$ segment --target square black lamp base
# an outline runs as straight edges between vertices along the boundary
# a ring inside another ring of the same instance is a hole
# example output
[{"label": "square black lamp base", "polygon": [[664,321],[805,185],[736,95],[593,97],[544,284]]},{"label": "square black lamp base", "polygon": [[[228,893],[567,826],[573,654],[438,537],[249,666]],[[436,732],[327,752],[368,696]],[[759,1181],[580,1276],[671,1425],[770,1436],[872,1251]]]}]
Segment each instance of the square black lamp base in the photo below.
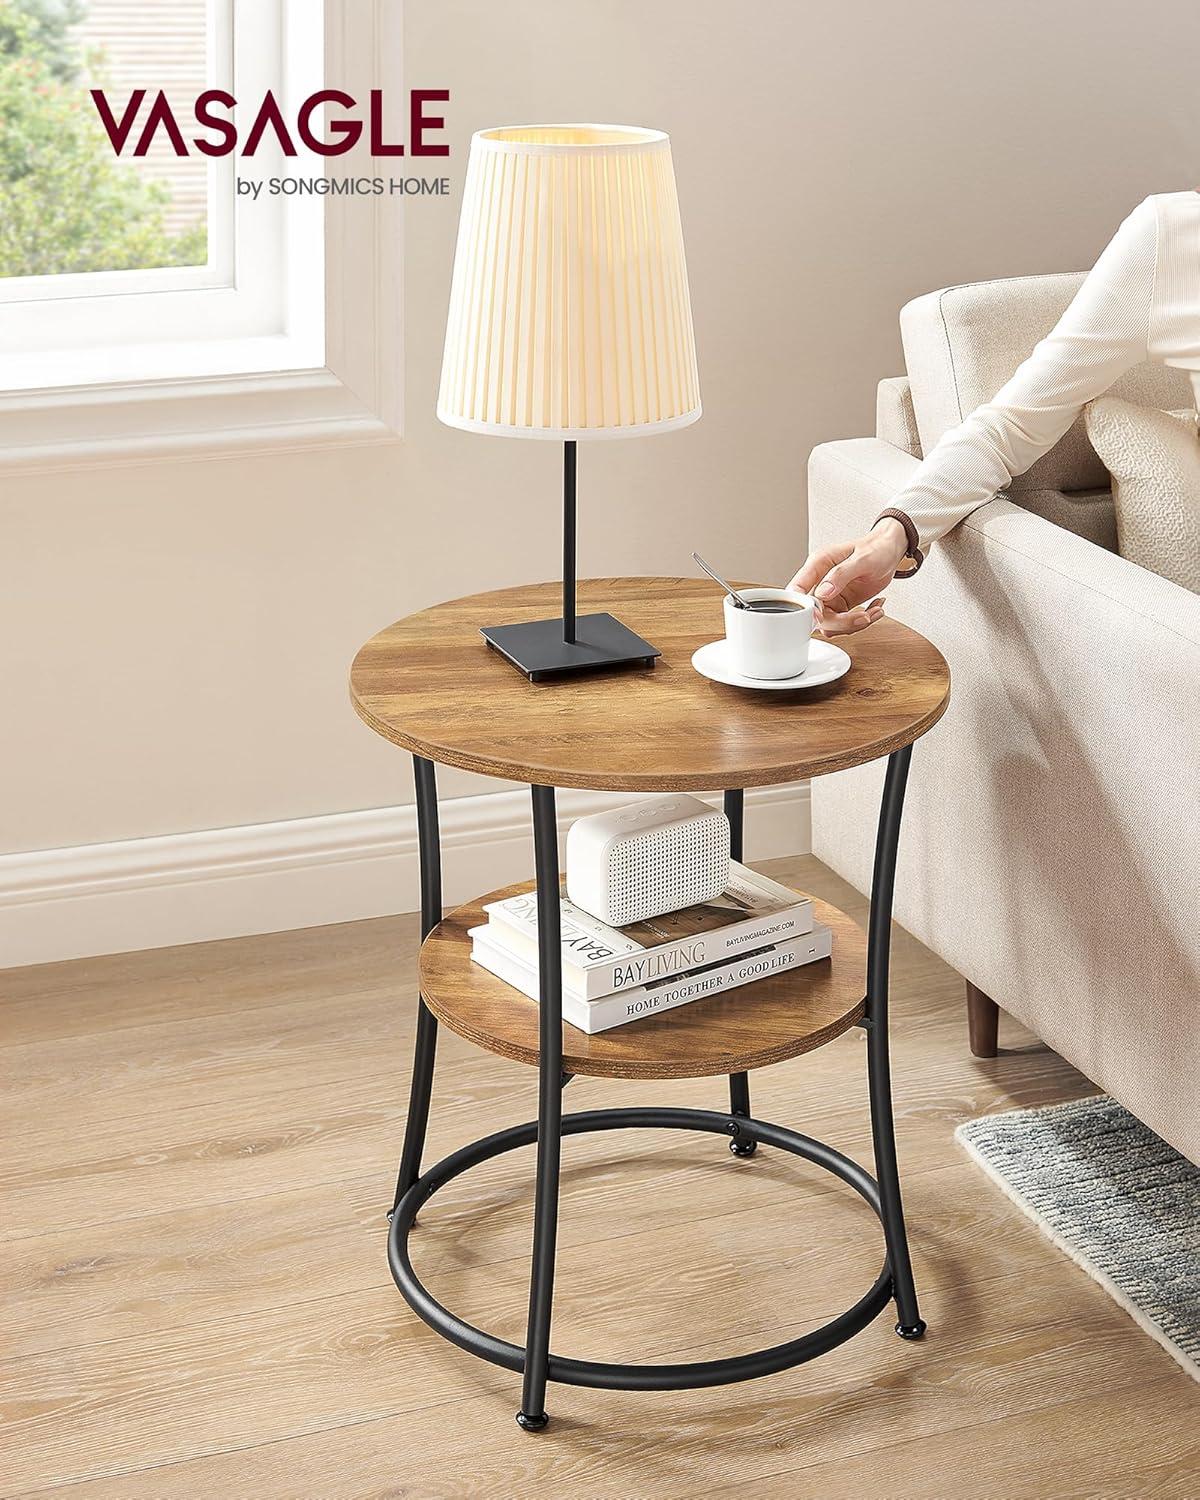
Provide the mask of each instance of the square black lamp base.
[{"label": "square black lamp base", "polygon": [[562,618],[482,628],[481,633],[489,643],[532,681],[537,682],[589,671],[632,666],[652,666],[661,652],[606,612],[577,616],[574,642],[565,642]]}]

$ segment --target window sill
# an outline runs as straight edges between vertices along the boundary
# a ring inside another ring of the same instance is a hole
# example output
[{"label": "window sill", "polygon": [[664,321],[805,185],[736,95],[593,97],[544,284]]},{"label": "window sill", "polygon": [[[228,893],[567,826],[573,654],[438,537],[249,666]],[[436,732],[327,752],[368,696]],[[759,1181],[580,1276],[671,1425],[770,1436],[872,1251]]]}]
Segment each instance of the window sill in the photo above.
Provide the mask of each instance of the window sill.
[{"label": "window sill", "polygon": [[400,434],[329,368],[280,372],[23,392],[0,397],[0,473],[47,472],[76,468],[150,462],[166,457],[197,457],[392,441]]},{"label": "window sill", "polygon": [[1,411],[6,399],[26,397],[34,401],[60,392],[98,390],[119,386],[127,389],[165,382],[319,369],[324,363],[323,328],[309,328],[303,336],[282,333],[230,338],[210,338],[168,342],[111,344],[72,350],[65,360],[72,374],[68,383],[61,379],[65,356],[58,351],[23,356],[10,362],[0,358]]}]

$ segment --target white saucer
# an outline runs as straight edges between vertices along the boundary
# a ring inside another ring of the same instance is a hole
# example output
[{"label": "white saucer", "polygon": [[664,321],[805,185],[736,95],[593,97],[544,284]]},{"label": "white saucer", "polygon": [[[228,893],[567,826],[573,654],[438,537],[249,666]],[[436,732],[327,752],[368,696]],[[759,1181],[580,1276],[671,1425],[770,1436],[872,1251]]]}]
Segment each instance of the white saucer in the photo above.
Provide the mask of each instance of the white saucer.
[{"label": "white saucer", "polygon": [[723,638],[700,647],[692,656],[692,665],[701,674],[715,681],[736,687],[770,691],[793,691],[813,688],[837,680],[848,672],[852,664],[851,657],[839,647],[815,637],[810,642],[809,661],[806,671],[801,675],[784,679],[761,679],[744,676],[731,667],[728,640]]}]

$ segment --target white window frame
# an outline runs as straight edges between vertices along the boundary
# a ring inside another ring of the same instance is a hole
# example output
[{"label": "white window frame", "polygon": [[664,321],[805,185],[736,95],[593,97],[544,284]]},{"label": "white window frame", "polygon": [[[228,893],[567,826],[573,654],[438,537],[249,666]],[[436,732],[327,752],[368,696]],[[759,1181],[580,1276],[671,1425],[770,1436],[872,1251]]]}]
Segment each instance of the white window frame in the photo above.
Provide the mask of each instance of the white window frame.
[{"label": "white window frame", "polygon": [[[157,351],[163,359],[184,357],[187,375],[145,373],[155,347],[128,337],[120,346],[97,339],[87,380],[71,386],[15,388],[0,378],[0,472],[70,468],[85,464],[137,462],[172,453],[228,452],[393,440],[400,432],[402,403],[400,318],[401,198],[381,197],[238,201],[234,237],[239,253],[232,278],[219,253],[207,267],[103,274],[112,282],[92,303],[89,314],[136,302],[186,306],[189,298],[206,298],[220,337],[198,342],[162,340]],[[402,0],[285,0],[323,16],[324,71],[313,70],[314,50],[302,27],[283,28],[279,39],[288,52],[285,95],[302,97],[328,81],[365,101],[372,86],[400,97]],[[318,175],[325,164],[292,157],[276,167],[261,152],[247,162],[239,156],[215,159],[215,171],[246,176]],[[277,300],[247,297],[245,304],[267,310],[269,326],[239,315],[237,292],[263,271],[284,282]],[[18,309],[46,312],[53,300],[0,306],[0,320]],[[258,98],[266,84],[237,80],[237,97]],[[276,6],[259,0],[235,10],[261,16]],[[324,299],[313,295],[313,253],[324,287]],[[164,291],[146,295],[147,278],[160,278]],[[279,278],[280,257],[298,273]]]},{"label": "white window frame", "polygon": [[[71,299],[113,297],[127,320],[140,315],[134,299],[123,294],[210,288],[231,288],[234,284],[234,198],[235,160],[233,156],[199,159],[206,167],[206,219],[209,258],[205,266],[174,267],[0,278],[0,304],[5,304],[5,323],[22,318],[24,305]],[[206,0],[206,45],[208,62],[206,87],[234,92],[235,17],[233,0]],[[277,81],[283,71],[280,19],[283,7],[271,2],[261,11],[238,15],[241,42],[249,56],[252,47],[260,73],[270,72]],[[147,83],[146,98],[127,138],[129,146],[137,141],[156,90]],[[42,338],[40,330],[18,342],[3,328],[4,349],[30,347]],[[108,102],[118,116],[127,102],[116,95]],[[99,306],[102,316],[112,310]]]}]

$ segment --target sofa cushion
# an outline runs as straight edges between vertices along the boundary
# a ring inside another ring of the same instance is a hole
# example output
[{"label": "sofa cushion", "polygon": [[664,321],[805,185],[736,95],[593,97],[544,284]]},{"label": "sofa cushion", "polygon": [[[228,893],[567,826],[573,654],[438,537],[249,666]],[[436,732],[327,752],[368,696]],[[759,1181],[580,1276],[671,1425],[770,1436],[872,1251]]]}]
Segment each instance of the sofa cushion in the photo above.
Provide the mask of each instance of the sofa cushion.
[{"label": "sofa cushion", "polygon": [[[1007,279],[957,286],[928,294],[906,305],[901,313],[901,332],[922,450],[928,454],[939,438],[986,401],[990,401],[1063,314],[1084,279],[1083,272]],[[1014,499],[1027,490],[1082,490],[1103,488],[1107,483],[1106,471],[1090,444],[1082,417],[1051,450],[1008,487]],[[1192,398],[1189,379],[1185,371],[1148,363],[1128,371],[1112,388],[1113,394],[1147,407],[1182,408]]]},{"label": "sofa cushion", "polygon": [[1152,410],[1110,395],[1090,402],[1085,411],[1088,436],[1112,476],[1118,545],[1121,556],[1200,594],[1200,438],[1195,410],[1176,412]]},{"label": "sofa cushion", "polygon": [[1110,552],[1118,552],[1116,526],[1112,496],[1107,486],[1099,490],[1024,489],[1008,497],[1022,508]]}]

